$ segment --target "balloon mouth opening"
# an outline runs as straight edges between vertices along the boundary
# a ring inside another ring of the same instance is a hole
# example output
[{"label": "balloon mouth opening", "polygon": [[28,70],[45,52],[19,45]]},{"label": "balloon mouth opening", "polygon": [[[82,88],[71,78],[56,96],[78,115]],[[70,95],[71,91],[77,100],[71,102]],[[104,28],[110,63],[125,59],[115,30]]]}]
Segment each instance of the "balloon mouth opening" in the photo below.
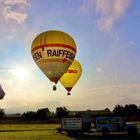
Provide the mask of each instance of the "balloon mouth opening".
[{"label": "balloon mouth opening", "polygon": [[0,95],[0,100],[4,98],[5,94],[1,96]]},{"label": "balloon mouth opening", "polygon": [[50,81],[55,83],[56,85],[57,83],[58,82],[60,78],[56,77],[52,77],[54,78],[50,78]]},{"label": "balloon mouth opening", "polygon": [[2,97],[0,97],[0,100],[4,98],[4,96]]},{"label": "balloon mouth opening", "polygon": [[71,91],[72,87],[66,87],[66,89],[69,93]]}]

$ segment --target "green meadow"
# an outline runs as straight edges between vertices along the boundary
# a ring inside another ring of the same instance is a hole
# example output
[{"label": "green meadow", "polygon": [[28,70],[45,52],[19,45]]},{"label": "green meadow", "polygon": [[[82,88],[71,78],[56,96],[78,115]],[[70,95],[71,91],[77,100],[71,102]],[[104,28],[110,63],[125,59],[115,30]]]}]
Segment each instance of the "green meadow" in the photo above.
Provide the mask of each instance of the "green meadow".
[{"label": "green meadow", "polygon": [[[139,135],[135,137],[131,137],[125,134],[113,134],[107,137],[102,137],[100,133],[96,133],[98,132],[83,135],[79,135],[71,137],[69,136],[64,132],[60,134],[61,133],[57,133],[56,128],[60,126],[61,125],[47,124],[11,124],[1,124],[0,127],[0,140],[140,140],[140,136]],[[138,123],[138,127],[140,128],[140,123]]]}]

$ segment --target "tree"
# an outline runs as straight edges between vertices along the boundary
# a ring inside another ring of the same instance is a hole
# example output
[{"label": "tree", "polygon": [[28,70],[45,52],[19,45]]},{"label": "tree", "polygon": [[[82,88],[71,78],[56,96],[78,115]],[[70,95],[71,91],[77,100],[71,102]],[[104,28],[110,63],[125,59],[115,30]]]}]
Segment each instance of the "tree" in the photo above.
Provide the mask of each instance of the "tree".
[{"label": "tree", "polygon": [[31,111],[27,111],[27,112],[22,114],[22,119],[25,120],[31,121],[32,120],[36,120],[36,112]]},{"label": "tree", "polygon": [[113,111],[114,113],[120,116],[124,116],[125,115],[124,108],[122,105],[116,105]]},{"label": "tree", "polygon": [[56,117],[60,119],[67,116],[69,111],[68,111],[66,107],[57,107],[56,110]]},{"label": "tree", "polygon": [[118,115],[123,116],[129,116],[127,117],[138,115],[139,113],[139,108],[134,104],[128,104],[127,106],[127,103],[124,107],[121,105],[116,105],[113,111],[114,112]]},{"label": "tree", "polygon": [[46,119],[50,118],[51,113],[48,108],[42,108],[44,109],[40,109],[38,110],[36,116],[37,114],[37,119],[40,120],[48,120]]},{"label": "tree", "polygon": [[0,108],[0,118],[3,118],[5,114],[4,109]]},{"label": "tree", "polygon": [[125,114],[128,116],[133,116],[138,114],[138,107],[134,104],[128,104],[130,105],[125,105],[124,110]]}]

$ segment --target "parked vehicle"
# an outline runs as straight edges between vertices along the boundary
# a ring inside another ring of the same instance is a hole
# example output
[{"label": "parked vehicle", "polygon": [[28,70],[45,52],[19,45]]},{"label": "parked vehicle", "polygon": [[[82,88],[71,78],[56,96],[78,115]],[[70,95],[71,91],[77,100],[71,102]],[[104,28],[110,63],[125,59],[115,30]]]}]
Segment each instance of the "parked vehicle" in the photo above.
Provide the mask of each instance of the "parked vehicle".
[{"label": "parked vehicle", "polygon": [[134,135],[138,134],[138,130],[136,124],[134,123],[127,123],[121,118],[123,117],[98,117],[96,118],[95,127],[98,132],[102,132],[102,135],[107,135],[111,132],[128,132],[129,135]]},{"label": "parked vehicle", "polygon": [[61,124],[61,131],[66,131],[68,135],[78,134],[78,133],[82,132],[82,122],[81,118],[63,118]]},{"label": "parked vehicle", "polygon": [[91,122],[90,118],[83,116],[82,117],[70,118],[62,118],[61,123],[61,127],[57,129],[59,132],[64,131],[66,131],[68,135],[82,134],[86,132],[90,132],[91,126]]}]

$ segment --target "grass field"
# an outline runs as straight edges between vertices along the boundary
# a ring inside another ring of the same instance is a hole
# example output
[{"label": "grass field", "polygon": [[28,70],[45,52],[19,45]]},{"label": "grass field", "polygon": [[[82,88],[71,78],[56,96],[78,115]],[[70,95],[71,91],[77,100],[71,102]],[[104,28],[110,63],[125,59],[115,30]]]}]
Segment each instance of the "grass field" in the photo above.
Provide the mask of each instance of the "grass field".
[{"label": "grass field", "polygon": [[[51,125],[45,124],[25,124],[15,125],[11,124],[7,125],[8,124],[2,124],[4,125],[0,125],[0,140],[140,140],[140,136],[134,137],[130,137],[126,135],[118,134],[113,135],[106,137],[102,137],[101,134],[97,133],[86,134],[82,136],[79,135],[74,137],[70,137],[65,133],[60,134],[56,132],[56,128],[60,126],[59,125],[49,124]],[[140,123],[138,123],[138,127],[140,128]]]},{"label": "grass field", "polygon": [[137,124],[137,128],[138,128],[140,134],[140,121],[135,124]]}]

